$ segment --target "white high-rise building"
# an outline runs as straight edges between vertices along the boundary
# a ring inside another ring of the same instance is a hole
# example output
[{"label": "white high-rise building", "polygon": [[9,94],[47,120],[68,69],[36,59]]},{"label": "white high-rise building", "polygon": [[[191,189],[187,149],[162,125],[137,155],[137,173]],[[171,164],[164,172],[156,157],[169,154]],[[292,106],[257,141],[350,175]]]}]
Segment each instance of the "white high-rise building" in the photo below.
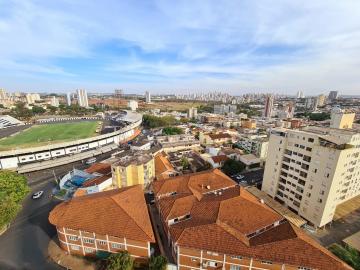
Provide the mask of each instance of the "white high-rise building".
[{"label": "white high-rise building", "polygon": [[188,109],[188,118],[193,119],[191,118],[196,118],[197,116],[197,108],[193,107],[192,107]]},{"label": "white high-rise building", "polygon": [[88,100],[87,91],[84,89],[78,89],[77,91],[77,95],[78,103],[80,107],[89,107]]},{"label": "white high-rise building", "polygon": [[329,96],[328,97],[330,101],[335,101],[338,97],[338,91],[330,91]]},{"label": "white high-rise building", "polygon": [[66,94],[67,106],[70,106],[72,102],[71,101],[71,93],[69,92]]},{"label": "white high-rise building", "polygon": [[145,97],[146,103],[151,103],[151,95],[149,91],[146,91],[145,93]]},{"label": "white high-rise building", "polygon": [[0,89],[0,100],[6,100],[8,97],[7,93],[4,89]]},{"label": "white high-rise building", "polygon": [[33,104],[37,101],[40,100],[40,95],[36,93],[29,93],[27,94],[26,95],[26,100],[27,104]]},{"label": "white high-rise building", "polygon": [[337,205],[346,201],[360,194],[360,131],[352,129],[339,129],[309,126],[300,130],[282,129],[273,129],[270,136],[262,190],[275,199],[286,205],[296,213],[307,220],[316,227],[322,227],[332,221]]},{"label": "white high-rise building", "polygon": [[54,107],[59,107],[59,101],[57,97],[56,96],[52,96],[50,101],[50,105]]},{"label": "white high-rise building", "polygon": [[128,102],[128,106],[132,111],[136,111],[138,107],[138,102],[135,100],[129,100]]},{"label": "white high-rise building", "polygon": [[231,114],[231,113],[235,114],[237,111],[237,105],[227,104],[219,104],[221,105],[215,104],[214,107],[214,114]]}]

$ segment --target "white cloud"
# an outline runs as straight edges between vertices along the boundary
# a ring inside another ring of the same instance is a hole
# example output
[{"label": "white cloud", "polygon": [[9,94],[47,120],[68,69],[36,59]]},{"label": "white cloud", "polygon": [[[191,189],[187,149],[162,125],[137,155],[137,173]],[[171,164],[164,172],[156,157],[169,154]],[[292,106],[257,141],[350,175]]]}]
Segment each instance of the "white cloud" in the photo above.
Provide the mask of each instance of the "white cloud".
[{"label": "white cloud", "polygon": [[[264,0],[224,1],[175,1],[157,0],[140,2],[109,0],[101,1],[64,1],[16,0],[10,1],[0,0],[0,36],[0,70],[21,72],[6,78],[11,82],[26,72],[34,75],[36,83],[41,83],[41,75],[46,82],[51,80],[47,75],[56,75],[63,79],[63,87],[72,87],[77,83],[107,88],[122,81],[115,76],[118,72],[134,79],[133,83],[124,80],[123,85],[147,88],[167,89],[172,87],[201,89],[222,88],[237,92],[240,88],[291,91],[302,89],[309,92],[338,89],[345,93],[357,94],[360,84],[359,68],[360,64],[360,1],[354,0],[339,1],[331,0],[307,1]],[[94,65],[92,74],[98,73],[100,77],[87,76],[78,70],[71,70],[58,64],[57,60],[67,58],[92,60],[102,58],[98,47],[109,42],[125,41],[141,48],[144,54],[158,53],[157,57],[149,59],[142,55],[115,55],[104,61],[104,73],[112,74],[109,83],[101,78],[102,73],[99,66]],[[143,74],[149,82],[139,83]],[[173,54],[173,59],[168,59],[162,54]]]}]

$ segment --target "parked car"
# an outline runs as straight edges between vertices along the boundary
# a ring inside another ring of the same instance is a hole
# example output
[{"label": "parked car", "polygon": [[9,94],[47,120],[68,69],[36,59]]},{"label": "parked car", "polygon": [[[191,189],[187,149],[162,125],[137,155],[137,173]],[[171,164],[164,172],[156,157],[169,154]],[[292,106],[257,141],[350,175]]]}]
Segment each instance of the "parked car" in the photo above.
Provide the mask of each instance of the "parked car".
[{"label": "parked car", "polygon": [[97,157],[91,157],[93,158],[89,158],[88,161],[87,159],[85,163],[88,165],[95,163],[97,159],[95,158]]},{"label": "parked car", "polygon": [[32,199],[38,199],[43,195],[44,191],[40,190],[42,191],[39,191],[37,192],[32,195]]}]

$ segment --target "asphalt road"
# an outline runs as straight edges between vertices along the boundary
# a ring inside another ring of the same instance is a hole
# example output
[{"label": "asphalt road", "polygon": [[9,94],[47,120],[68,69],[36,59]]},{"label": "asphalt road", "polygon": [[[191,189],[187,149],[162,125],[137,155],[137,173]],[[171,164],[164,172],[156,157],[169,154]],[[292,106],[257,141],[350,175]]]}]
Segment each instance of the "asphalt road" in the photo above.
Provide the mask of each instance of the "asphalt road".
[{"label": "asphalt road", "polygon": [[[23,203],[23,208],[11,225],[9,229],[0,237],[0,270],[20,270],[63,269],[49,259],[48,260],[47,249],[49,241],[56,233],[55,228],[48,221],[48,215],[50,211],[59,201],[51,197],[52,191],[54,185],[54,181],[46,181],[32,187],[32,191]],[[31,200],[31,194],[39,190],[44,190],[44,195],[38,200]]]},{"label": "asphalt road", "polygon": [[[55,227],[48,222],[48,217],[49,213],[60,201],[52,197],[52,191],[55,186],[55,175],[58,179],[74,168],[83,169],[90,166],[80,161],[58,167],[40,171],[24,174],[27,178],[32,192],[23,200],[23,208],[13,222],[8,230],[4,234],[0,236],[0,270],[57,270],[64,269],[51,261],[48,257],[47,247],[50,240],[56,235]],[[44,190],[44,195],[38,200],[34,200],[30,197],[33,193],[40,190]],[[110,152],[96,157],[98,162],[110,157]]]}]

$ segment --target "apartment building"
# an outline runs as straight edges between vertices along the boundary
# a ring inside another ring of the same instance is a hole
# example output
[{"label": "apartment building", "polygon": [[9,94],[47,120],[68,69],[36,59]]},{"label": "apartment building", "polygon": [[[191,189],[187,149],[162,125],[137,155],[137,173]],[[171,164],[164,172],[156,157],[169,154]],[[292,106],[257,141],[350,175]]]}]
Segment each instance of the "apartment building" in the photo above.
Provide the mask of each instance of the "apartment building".
[{"label": "apartment building", "polygon": [[268,155],[265,168],[262,190],[285,205],[317,227],[321,227],[332,221],[334,214],[337,205],[350,199],[360,194],[360,133],[356,130],[327,128],[323,127],[306,127],[300,130],[278,129],[272,130],[269,142]]},{"label": "apartment building", "polygon": [[135,151],[137,152],[132,152],[123,156],[120,156],[111,161],[113,185],[119,187],[123,187],[141,184],[145,188],[150,184],[155,177],[155,168],[154,157],[150,154],[143,151]]},{"label": "apartment building", "polygon": [[249,153],[255,154],[258,158],[262,159],[266,159],[268,150],[268,136],[266,135],[254,135],[248,134],[250,135],[244,136],[235,144],[239,147],[239,148]]},{"label": "apartment building", "polygon": [[69,253],[74,255],[93,256],[106,252],[115,253],[126,249],[134,259],[141,260],[147,260],[151,255],[151,245],[155,240],[145,200],[141,186],[138,185],[130,187],[119,189],[73,198],[58,205],[50,212],[49,217],[50,223],[56,226],[60,247]]},{"label": "apartment building", "polygon": [[76,90],[77,94],[77,101],[79,106],[81,107],[85,107],[85,108],[89,107],[87,91],[84,89],[78,89]]},{"label": "apartment building", "polygon": [[243,128],[250,129],[256,129],[256,120],[252,119],[242,119],[241,121],[241,125]]},{"label": "apartment building", "polygon": [[351,268],[296,227],[292,225],[284,218],[234,182],[220,171],[216,169],[208,171],[180,176],[167,180],[161,180],[153,183],[155,201],[170,248],[180,270],[196,269],[214,269],[237,270],[243,269],[254,270],[294,270],[335,269],[339,270]]}]

